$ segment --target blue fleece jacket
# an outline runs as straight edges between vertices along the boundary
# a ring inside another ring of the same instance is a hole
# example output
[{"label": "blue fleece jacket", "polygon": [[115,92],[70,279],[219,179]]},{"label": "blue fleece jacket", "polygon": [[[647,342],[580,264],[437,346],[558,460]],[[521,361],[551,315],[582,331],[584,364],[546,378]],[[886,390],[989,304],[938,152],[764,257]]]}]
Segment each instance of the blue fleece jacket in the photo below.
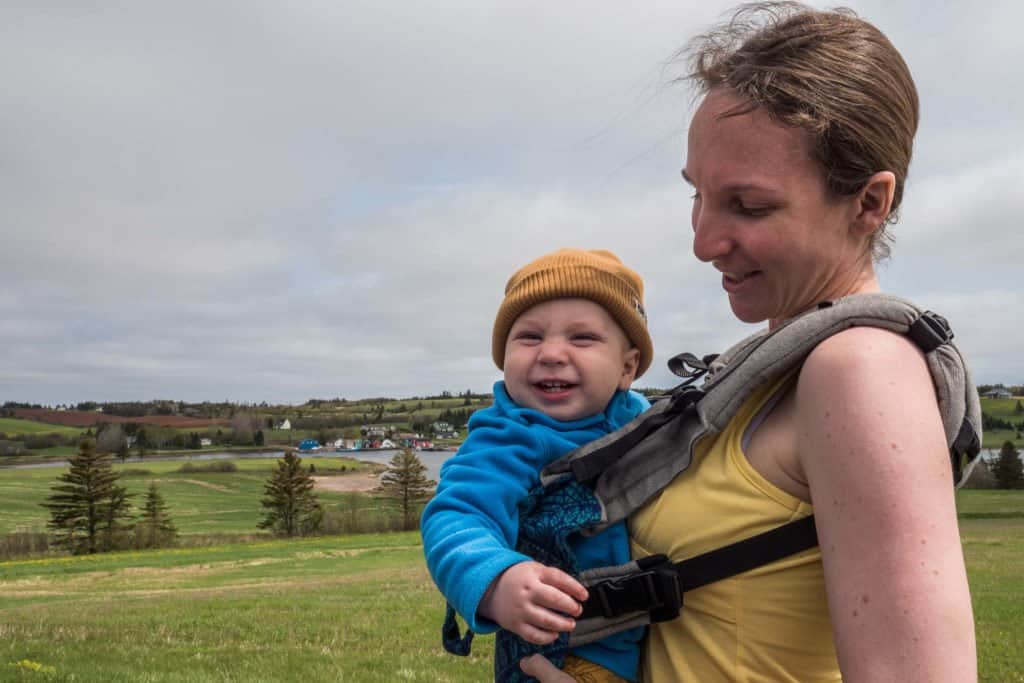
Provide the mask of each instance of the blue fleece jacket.
[{"label": "blue fleece jacket", "polygon": [[[489,585],[509,566],[532,559],[515,550],[518,526],[518,505],[539,483],[539,473],[544,466],[573,449],[619,428],[649,407],[647,400],[635,392],[617,391],[603,413],[564,423],[532,409],[520,407],[509,397],[502,381],[494,385],[494,405],[473,413],[468,424],[469,434],[457,453],[443,464],[437,492],[423,511],[421,530],[428,569],[445,598],[477,633],[494,632],[499,626],[478,614],[478,606]],[[600,664],[628,679],[635,680],[642,629],[633,629],[574,650],[577,655]],[[571,543],[581,569],[619,564],[629,561],[628,536],[623,522],[593,537],[576,536]]]}]

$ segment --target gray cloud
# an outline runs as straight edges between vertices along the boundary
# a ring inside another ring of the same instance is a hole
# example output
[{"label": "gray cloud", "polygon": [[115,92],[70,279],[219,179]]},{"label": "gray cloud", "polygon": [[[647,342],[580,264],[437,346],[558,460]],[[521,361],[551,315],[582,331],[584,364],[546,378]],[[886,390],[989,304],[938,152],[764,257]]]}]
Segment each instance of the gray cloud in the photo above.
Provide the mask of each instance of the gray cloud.
[{"label": "gray cloud", "polygon": [[[677,351],[714,352],[751,329],[732,319],[713,272],[690,255],[689,203],[679,177],[689,93],[663,86],[662,63],[685,38],[717,18],[729,5],[714,3],[437,3],[396,6],[361,3],[158,3],[6,4],[0,11],[0,149],[0,400],[64,401],[165,398],[296,401],[315,396],[411,395],[462,389],[486,390],[499,375],[490,360],[490,326],[506,279],[519,265],[545,251],[567,245],[610,248],[644,275],[657,361],[641,384],[672,385],[663,361]],[[1021,335],[1019,270],[1024,244],[1013,219],[1021,215],[1024,133],[1014,113],[1024,105],[1016,73],[1024,52],[1011,28],[1021,10],[1007,1],[976,8],[865,2],[854,5],[891,35],[911,66],[921,91],[922,124],[893,261],[881,273],[886,287],[949,314],[980,381],[1024,382],[1024,365],[1012,345]]]}]

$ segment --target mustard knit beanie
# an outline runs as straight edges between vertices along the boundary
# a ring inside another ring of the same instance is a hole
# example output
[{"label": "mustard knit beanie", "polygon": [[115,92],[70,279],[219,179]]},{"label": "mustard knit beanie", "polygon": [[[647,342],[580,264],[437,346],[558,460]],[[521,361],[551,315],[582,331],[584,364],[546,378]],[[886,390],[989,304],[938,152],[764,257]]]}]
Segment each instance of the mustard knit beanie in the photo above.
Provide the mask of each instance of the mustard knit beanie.
[{"label": "mustard knit beanie", "polygon": [[650,365],[653,355],[653,345],[648,333],[643,303],[643,282],[638,274],[626,266],[610,251],[565,248],[543,256],[526,265],[514,274],[506,285],[504,299],[496,315],[492,338],[492,357],[498,368],[502,370],[508,334],[515,320],[526,310],[539,303],[558,298],[584,298],[601,305],[620,326],[630,341],[639,351],[636,378],[640,377]]}]

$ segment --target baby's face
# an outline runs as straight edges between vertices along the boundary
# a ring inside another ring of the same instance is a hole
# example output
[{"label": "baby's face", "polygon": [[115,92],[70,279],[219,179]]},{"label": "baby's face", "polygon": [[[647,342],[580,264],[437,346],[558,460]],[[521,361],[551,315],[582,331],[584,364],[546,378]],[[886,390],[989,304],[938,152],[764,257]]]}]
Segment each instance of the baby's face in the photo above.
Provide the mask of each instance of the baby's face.
[{"label": "baby's face", "polygon": [[562,298],[544,302],[525,311],[513,322],[507,341],[504,360],[504,377],[506,389],[517,405],[534,409],[561,421],[575,420],[602,412],[617,389],[628,389],[635,376],[639,353],[631,344],[621,328],[602,306],[586,299]]}]

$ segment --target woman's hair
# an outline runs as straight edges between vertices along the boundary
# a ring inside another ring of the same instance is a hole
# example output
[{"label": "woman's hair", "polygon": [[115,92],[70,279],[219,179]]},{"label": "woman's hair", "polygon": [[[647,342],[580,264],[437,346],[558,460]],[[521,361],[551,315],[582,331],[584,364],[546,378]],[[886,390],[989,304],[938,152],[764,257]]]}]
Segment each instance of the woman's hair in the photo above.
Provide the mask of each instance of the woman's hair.
[{"label": "woman's hair", "polygon": [[822,165],[828,190],[834,196],[850,196],[860,191],[874,173],[887,170],[895,174],[896,184],[891,213],[873,236],[870,250],[875,261],[888,257],[891,238],[885,227],[897,220],[919,117],[918,96],[910,71],[898,51],[878,28],[845,9],[819,11],[794,2],[742,4],[728,21],[691,40],[677,55],[687,60],[690,78],[703,93],[723,85],[749,102],[721,116],[739,115],[759,106],[783,124],[807,130],[815,159]]}]

